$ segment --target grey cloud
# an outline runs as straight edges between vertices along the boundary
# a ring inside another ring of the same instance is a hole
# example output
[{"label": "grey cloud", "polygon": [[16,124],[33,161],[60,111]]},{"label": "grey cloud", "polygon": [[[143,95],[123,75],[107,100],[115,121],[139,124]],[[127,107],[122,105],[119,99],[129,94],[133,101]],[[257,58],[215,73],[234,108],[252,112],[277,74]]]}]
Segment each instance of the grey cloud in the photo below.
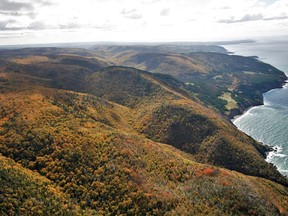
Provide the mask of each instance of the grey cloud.
[{"label": "grey cloud", "polygon": [[7,0],[1,0],[0,3],[0,10],[3,11],[13,11],[26,10],[30,11],[34,9],[33,4],[29,3],[14,2]]},{"label": "grey cloud", "polygon": [[220,20],[217,22],[222,23],[228,23],[226,24],[235,23],[245,22],[254,21],[262,20],[266,21],[273,20],[287,19],[288,17],[287,15],[283,15],[274,17],[264,17],[263,14],[256,14],[252,15],[250,14],[246,14],[246,15],[239,19],[235,19],[235,17],[231,17],[228,19]]},{"label": "grey cloud", "polygon": [[132,19],[140,19],[142,18],[142,14],[138,13],[137,14],[137,9],[123,9],[121,12],[121,14],[123,14],[125,18]]},{"label": "grey cloud", "polygon": [[277,20],[288,19],[288,16],[286,15],[281,15],[283,16],[275,17],[271,17],[265,18],[262,20]]},{"label": "grey cloud", "polygon": [[162,0],[144,0],[140,3],[145,4],[153,4],[157,2],[160,2]]},{"label": "grey cloud", "polygon": [[246,14],[246,15],[241,18],[242,19],[240,19],[236,21],[241,22],[254,21],[263,19],[263,15],[261,14],[256,14],[250,15],[252,14]]},{"label": "grey cloud", "polygon": [[41,4],[43,6],[51,6],[57,4],[53,2],[48,0],[35,0],[35,2]]},{"label": "grey cloud", "polygon": [[81,28],[81,27],[78,23],[70,22],[72,23],[60,24],[59,27],[61,29],[72,29]]},{"label": "grey cloud", "polygon": [[21,0],[12,0],[14,1],[8,0],[0,0],[0,14],[7,16],[17,17],[24,16],[30,17],[31,19],[35,19],[37,15],[37,7],[42,6],[51,6],[55,4],[52,0],[33,0],[29,3],[18,2]]},{"label": "grey cloud", "polygon": [[43,22],[37,21],[35,22],[30,23],[30,25],[25,29],[34,30],[40,30],[47,29],[47,27]]},{"label": "grey cloud", "polygon": [[123,9],[121,12],[121,14],[125,15],[134,13],[138,10],[134,9]]},{"label": "grey cloud", "polygon": [[235,23],[234,18],[231,18],[227,19],[223,19],[216,21],[219,23],[227,23],[225,24]]},{"label": "grey cloud", "polygon": [[223,6],[225,7],[221,7],[218,9],[227,10],[231,9],[231,7],[229,6]]},{"label": "grey cloud", "polygon": [[8,23],[7,21],[0,21],[0,30],[5,30]]},{"label": "grey cloud", "polygon": [[115,29],[115,27],[117,26],[113,25],[105,24],[107,25],[102,25],[94,26],[91,28],[98,29],[106,31],[109,31]]},{"label": "grey cloud", "polygon": [[35,9],[32,2],[30,3],[26,3],[13,1],[7,0],[1,0],[0,3],[0,14],[6,16],[15,17],[19,17],[24,16],[28,17],[32,19],[35,19],[37,14],[35,11]]},{"label": "grey cloud", "polygon": [[3,39],[7,39],[18,38],[24,34],[22,33],[18,34],[14,32],[10,32],[7,34],[0,34],[0,38]]},{"label": "grey cloud", "polygon": [[235,17],[232,17],[228,19],[220,20],[217,22],[222,23],[236,23],[243,22],[252,21],[261,20],[263,19],[263,15],[261,14],[257,14],[253,15],[249,14],[246,14],[246,15],[239,19],[235,19]]},{"label": "grey cloud", "polygon": [[87,26],[81,25],[77,23],[72,23],[62,24],[55,26],[49,26],[45,24],[46,23],[40,21],[32,22],[27,26],[25,27],[17,27],[17,25],[14,27],[9,27],[9,24],[17,24],[17,21],[15,20],[8,20],[4,21],[0,21],[0,31],[4,32],[7,31],[27,30],[35,30],[56,29],[68,30],[79,29],[91,28],[104,30],[107,31],[111,30],[115,28],[115,26],[110,24],[97,25],[91,26]]},{"label": "grey cloud", "polygon": [[135,14],[126,15],[125,17],[129,19],[141,19],[142,17],[142,15],[141,14],[133,13]]},{"label": "grey cloud", "polygon": [[259,0],[259,2],[262,2],[266,5],[270,5],[276,2],[278,0]]},{"label": "grey cloud", "polygon": [[18,22],[17,21],[12,19],[8,19],[10,20],[0,21],[0,31],[2,31],[15,30],[16,28],[9,27],[9,24],[13,24]]},{"label": "grey cloud", "polygon": [[169,8],[165,8],[161,10],[160,15],[161,16],[168,16],[170,13],[170,9]]},{"label": "grey cloud", "polygon": [[37,13],[32,12],[24,13],[16,11],[17,12],[13,11],[0,11],[0,13],[1,15],[12,16],[18,17],[23,16],[27,16],[33,19],[36,17]]},{"label": "grey cloud", "polygon": [[10,19],[12,20],[0,21],[0,31],[9,31],[26,30],[41,30],[46,29],[49,27],[45,25],[45,23],[39,21],[30,23],[27,27],[20,27],[22,26],[17,27],[17,25],[14,27],[9,27],[9,24],[17,24],[17,22],[18,21]]},{"label": "grey cloud", "polygon": [[58,25],[60,26],[57,28],[64,29],[82,29],[89,28],[96,29],[107,30],[111,30],[115,28],[117,26],[113,25],[107,23],[102,25],[81,25],[77,23],[73,22],[70,23]]}]

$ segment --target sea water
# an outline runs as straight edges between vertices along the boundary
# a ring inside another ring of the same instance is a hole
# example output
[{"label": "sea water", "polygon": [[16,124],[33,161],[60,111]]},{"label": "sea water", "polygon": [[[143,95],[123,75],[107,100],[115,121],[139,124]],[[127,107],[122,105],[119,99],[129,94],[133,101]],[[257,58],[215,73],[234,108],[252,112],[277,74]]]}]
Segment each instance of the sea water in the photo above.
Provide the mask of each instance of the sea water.
[{"label": "sea water", "polygon": [[[280,89],[274,89],[263,94],[264,98],[264,105],[251,108],[242,115],[236,118],[233,122],[238,128],[255,139],[263,143],[271,146],[275,150],[267,154],[267,161],[276,165],[279,171],[288,177],[288,83]],[[231,45],[223,46],[229,51],[233,52],[238,55],[249,56],[258,56],[261,61],[268,63],[281,70],[288,76],[288,39],[277,37],[279,38],[273,38],[259,39],[254,43],[250,43]]]}]

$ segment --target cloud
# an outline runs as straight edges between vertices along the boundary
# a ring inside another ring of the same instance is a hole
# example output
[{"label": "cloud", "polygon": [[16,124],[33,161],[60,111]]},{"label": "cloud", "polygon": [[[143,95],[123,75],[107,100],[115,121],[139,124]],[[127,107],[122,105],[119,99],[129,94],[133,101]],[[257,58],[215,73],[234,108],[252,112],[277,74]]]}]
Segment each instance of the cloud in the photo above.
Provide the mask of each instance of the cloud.
[{"label": "cloud", "polygon": [[37,21],[39,18],[38,14],[41,14],[42,9],[48,7],[55,5],[55,0],[31,0],[27,1],[19,0],[0,0],[0,20],[1,22],[0,31],[4,31],[27,30],[40,30],[48,28],[47,27],[42,17],[42,22]]},{"label": "cloud", "polygon": [[160,15],[161,16],[168,16],[170,13],[170,9],[169,8],[165,8],[161,10]]},{"label": "cloud", "polygon": [[[35,40],[56,40],[54,33],[58,35],[61,40],[65,40],[65,36],[61,37],[62,31],[64,36],[67,32],[73,32],[74,36],[70,38],[77,40],[76,34],[85,41],[86,38],[104,40],[108,39],[123,40],[189,40],[207,38],[226,37],[242,35],[252,35],[269,34],[276,31],[288,32],[288,27],[283,25],[288,23],[288,0],[203,0],[199,1],[193,0],[138,0],[134,1],[130,0],[56,0],[0,0],[0,36],[12,33],[19,36],[19,40],[24,42],[33,41],[30,37],[23,37],[19,34],[23,32],[28,32],[35,36]],[[187,28],[194,30],[189,32]],[[0,40],[0,44],[5,42]],[[43,37],[39,37],[42,33]],[[116,34],[110,34],[112,32]]]},{"label": "cloud", "polygon": [[273,17],[269,17],[262,19],[265,20],[277,20],[288,19],[288,15],[281,15],[283,16]]},{"label": "cloud", "polygon": [[125,15],[129,14],[134,13],[138,10],[136,9],[123,9],[121,12],[121,14]]},{"label": "cloud", "polygon": [[91,26],[91,28],[96,29],[104,30],[107,31],[115,29],[117,26],[112,24],[106,23],[105,24],[99,25],[95,25]]},{"label": "cloud", "polygon": [[227,0],[219,0],[221,4],[217,4],[218,1],[214,1],[213,8],[212,8],[216,18],[216,22],[221,23],[225,23],[229,24],[246,22],[255,21],[259,21],[282,20],[288,17],[288,0],[251,0],[235,1],[231,2]]},{"label": "cloud", "polygon": [[0,21],[0,30],[6,30],[6,27],[8,23],[8,21]]},{"label": "cloud", "polygon": [[17,23],[17,21],[12,19],[8,19],[10,20],[0,21],[0,31],[2,31],[15,30],[15,28],[11,27],[11,24],[13,24]]},{"label": "cloud", "polygon": [[223,19],[218,21],[220,23],[237,23],[241,22],[254,21],[261,20],[263,19],[263,15],[261,14],[247,14],[245,15],[239,19],[234,18],[236,17],[231,17],[227,19]]},{"label": "cloud", "polygon": [[140,3],[145,4],[153,4],[157,2],[160,2],[162,0],[144,0]]},{"label": "cloud", "polygon": [[34,13],[35,9],[33,3],[26,3],[13,1],[7,0],[1,0],[0,3],[0,15],[2,15],[5,17],[15,17],[13,18],[20,17],[24,17],[24,16],[28,17],[32,19],[35,19],[37,14],[35,11]]},{"label": "cloud", "polygon": [[24,16],[28,17],[32,19],[35,19],[38,13],[39,8],[40,8],[51,6],[56,4],[51,0],[30,0],[30,2],[29,3],[25,2],[18,2],[21,0],[0,0],[0,15],[16,17],[24,17]]},{"label": "cloud", "polygon": [[138,13],[137,10],[138,9],[133,8],[135,9],[123,9],[121,12],[121,14],[123,14],[125,18],[132,19],[140,19],[142,18],[142,14]]},{"label": "cloud", "polygon": [[6,16],[13,16],[17,17],[26,16],[30,17],[32,19],[36,18],[37,13],[33,12],[28,12],[24,13],[26,12],[11,11],[0,11],[0,14]]},{"label": "cloud", "polygon": [[125,17],[129,19],[141,19],[142,17],[142,15],[141,14],[133,13],[135,14],[126,15]]},{"label": "cloud", "polygon": [[30,11],[34,9],[33,4],[29,3],[16,2],[12,1],[5,0],[1,0],[0,3],[0,10],[3,11],[15,11],[26,10]]},{"label": "cloud", "polygon": [[44,22],[38,21],[30,23],[28,27],[24,28],[26,29],[33,30],[41,30],[46,29],[49,27],[47,26],[46,26]]},{"label": "cloud", "polygon": [[71,23],[61,24],[60,23],[59,28],[62,29],[75,29],[83,27],[83,26],[80,25],[80,24],[73,22],[69,22]]},{"label": "cloud", "polygon": [[35,0],[35,2],[43,6],[52,6],[56,4],[56,3],[53,2],[48,0]]},{"label": "cloud", "polygon": [[223,19],[218,21],[220,23],[228,23],[226,24],[237,23],[244,22],[255,21],[264,20],[262,21],[278,20],[287,19],[288,17],[287,15],[283,14],[278,16],[270,17],[266,17],[262,14],[260,13],[258,14],[247,14],[242,17],[238,19],[234,18],[236,17],[231,17],[227,19]]},{"label": "cloud", "polygon": [[260,3],[263,3],[268,6],[274,4],[272,3],[276,3],[274,2],[278,0],[259,0]]}]

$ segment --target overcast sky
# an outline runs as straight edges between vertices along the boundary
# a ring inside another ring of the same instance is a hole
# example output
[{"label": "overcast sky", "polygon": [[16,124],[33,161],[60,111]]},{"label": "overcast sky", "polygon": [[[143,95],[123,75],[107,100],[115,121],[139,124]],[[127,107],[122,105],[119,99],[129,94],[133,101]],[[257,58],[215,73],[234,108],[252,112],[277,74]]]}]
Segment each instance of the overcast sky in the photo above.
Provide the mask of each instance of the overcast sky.
[{"label": "overcast sky", "polygon": [[0,44],[52,43],[57,42],[114,41],[209,41],[275,35],[288,35],[288,0],[0,0]]}]

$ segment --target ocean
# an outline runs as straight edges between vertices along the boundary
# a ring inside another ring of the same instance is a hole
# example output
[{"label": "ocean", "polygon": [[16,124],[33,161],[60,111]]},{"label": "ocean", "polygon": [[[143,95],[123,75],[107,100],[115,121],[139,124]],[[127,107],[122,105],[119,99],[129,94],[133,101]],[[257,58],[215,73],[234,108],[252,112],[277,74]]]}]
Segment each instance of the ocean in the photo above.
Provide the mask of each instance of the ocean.
[{"label": "ocean", "polygon": [[[274,89],[263,94],[264,98],[264,105],[253,107],[248,110],[242,115],[236,118],[233,122],[237,127],[237,128],[259,141],[272,147],[274,150],[267,155],[267,161],[274,164],[282,174],[288,176],[288,82],[282,89]],[[277,38],[268,38],[256,40],[256,43],[250,43],[230,45],[226,45],[224,46],[228,51],[233,52],[238,55],[249,56],[258,56],[261,61],[268,63],[281,70],[288,76],[288,39],[279,37]]]}]

